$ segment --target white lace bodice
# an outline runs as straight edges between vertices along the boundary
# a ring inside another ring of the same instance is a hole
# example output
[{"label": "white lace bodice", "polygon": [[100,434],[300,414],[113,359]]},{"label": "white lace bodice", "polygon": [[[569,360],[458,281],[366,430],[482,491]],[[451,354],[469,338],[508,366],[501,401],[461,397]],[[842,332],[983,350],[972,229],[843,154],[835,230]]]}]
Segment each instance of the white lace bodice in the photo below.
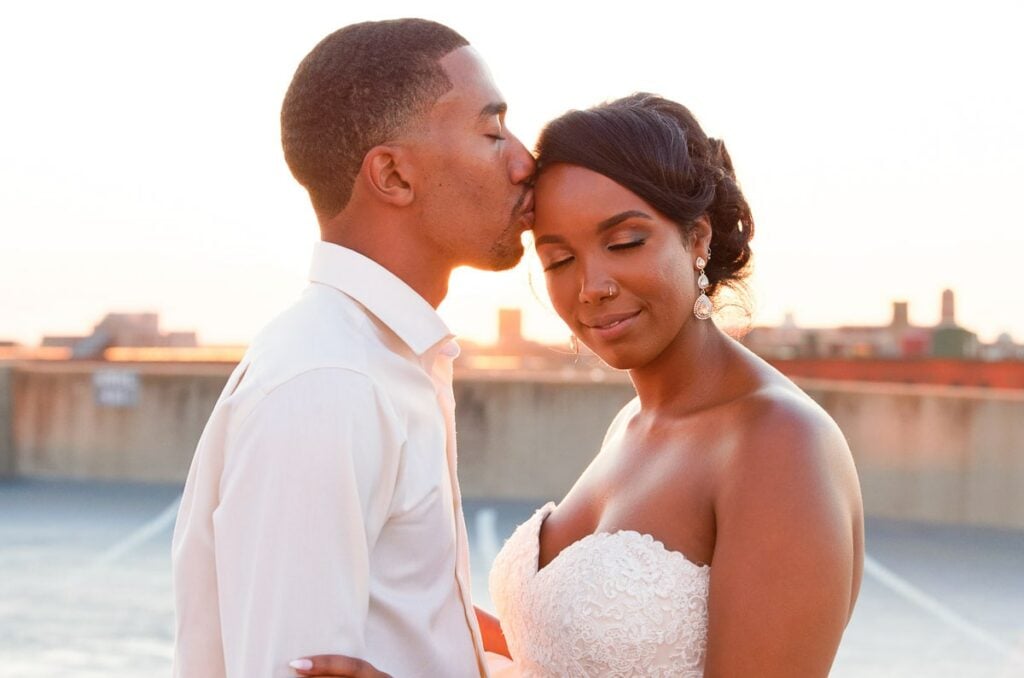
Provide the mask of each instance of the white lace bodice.
[{"label": "white lace bodice", "polygon": [[700,678],[703,673],[707,631],[707,602],[710,567],[696,565],[677,552],[668,550],[651,536],[631,531],[592,534],[569,546],[538,573],[539,527],[555,506],[550,502],[517,528],[495,560],[490,575],[490,592],[520,676],[601,677],[652,676]]}]

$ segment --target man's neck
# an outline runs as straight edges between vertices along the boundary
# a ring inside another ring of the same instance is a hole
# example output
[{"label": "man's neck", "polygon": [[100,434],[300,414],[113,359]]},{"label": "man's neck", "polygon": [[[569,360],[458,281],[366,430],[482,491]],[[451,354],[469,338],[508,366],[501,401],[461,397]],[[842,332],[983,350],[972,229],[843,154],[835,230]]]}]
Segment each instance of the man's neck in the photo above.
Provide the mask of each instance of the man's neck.
[{"label": "man's neck", "polygon": [[446,297],[451,273],[454,267],[447,263],[439,260],[425,247],[421,248],[410,242],[407,236],[389,224],[374,223],[370,225],[366,222],[357,227],[335,222],[321,227],[321,240],[353,250],[374,261],[403,281],[436,309]]}]

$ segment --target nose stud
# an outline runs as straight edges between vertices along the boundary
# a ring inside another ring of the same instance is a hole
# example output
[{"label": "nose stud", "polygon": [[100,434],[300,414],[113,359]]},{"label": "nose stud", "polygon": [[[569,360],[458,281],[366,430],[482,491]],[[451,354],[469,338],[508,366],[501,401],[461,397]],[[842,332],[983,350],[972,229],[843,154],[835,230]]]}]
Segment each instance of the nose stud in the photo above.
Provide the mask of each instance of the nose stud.
[{"label": "nose stud", "polygon": [[582,303],[597,303],[613,298],[618,295],[620,291],[617,285],[613,282],[608,282],[599,291],[585,284],[581,288],[579,292],[579,301]]}]

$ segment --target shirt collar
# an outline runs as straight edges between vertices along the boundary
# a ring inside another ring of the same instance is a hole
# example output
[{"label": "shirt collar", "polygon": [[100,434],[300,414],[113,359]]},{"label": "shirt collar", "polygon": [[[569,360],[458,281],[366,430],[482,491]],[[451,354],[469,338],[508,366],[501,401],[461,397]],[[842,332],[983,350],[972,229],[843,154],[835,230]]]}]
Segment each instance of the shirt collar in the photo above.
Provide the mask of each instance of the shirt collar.
[{"label": "shirt collar", "polygon": [[452,333],[433,307],[407,284],[375,261],[353,250],[331,243],[319,241],[315,245],[309,279],[313,282],[324,284],[335,288],[357,301],[393,331],[415,354],[422,356],[430,349],[442,342],[446,343],[453,338]]}]

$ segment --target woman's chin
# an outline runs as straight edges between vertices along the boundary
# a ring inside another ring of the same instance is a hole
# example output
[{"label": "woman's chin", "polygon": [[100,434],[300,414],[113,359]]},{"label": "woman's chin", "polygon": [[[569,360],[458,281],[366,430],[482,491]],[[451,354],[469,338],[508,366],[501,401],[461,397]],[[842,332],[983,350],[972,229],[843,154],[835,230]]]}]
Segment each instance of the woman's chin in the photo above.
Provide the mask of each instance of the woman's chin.
[{"label": "woman's chin", "polygon": [[629,370],[641,366],[646,363],[638,353],[633,351],[618,349],[613,349],[607,346],[594,346],[588,345],[591,351],[606,364],[610,367],[620,370]]}]

